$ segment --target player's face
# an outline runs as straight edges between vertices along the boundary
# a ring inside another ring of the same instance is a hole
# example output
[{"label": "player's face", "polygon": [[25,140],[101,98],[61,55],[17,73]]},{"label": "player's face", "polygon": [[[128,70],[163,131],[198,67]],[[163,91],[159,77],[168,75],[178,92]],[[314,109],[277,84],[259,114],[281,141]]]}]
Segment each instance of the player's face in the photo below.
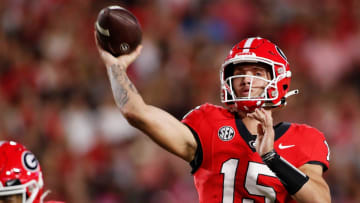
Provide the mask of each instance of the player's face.
[{"label": "player's face", "polygon": [[[234,76],[239,75],[247,75],[243,77],[234,78],[233,81],[233,86],[235,93],[237,97],[255,97],[260,96],[263,92],[267,84],[269,83],[264,80],[258,78],[250,77],[245,77],[248,76],[255,76],[263,78],[267,80],[271,80],[270,72],[266,69],[265,65],[253,63],[254,64],[251,63],[247,64],[240,64],[235,66],[234,69]],[[250,86],[252,82],[251,90],[250,91]]]},{"label": "player's face", "polygon": [[20,194],[16,195],[12,195],[4,196],[0,196],[0,203],[20,203],[24,202],[22,200],[22,195]]}]

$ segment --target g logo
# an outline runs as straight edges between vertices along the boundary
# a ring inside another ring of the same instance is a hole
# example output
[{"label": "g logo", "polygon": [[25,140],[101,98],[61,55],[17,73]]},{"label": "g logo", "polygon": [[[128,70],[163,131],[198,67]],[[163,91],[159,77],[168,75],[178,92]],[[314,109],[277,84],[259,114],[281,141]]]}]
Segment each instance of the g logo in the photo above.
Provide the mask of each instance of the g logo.
[{"label": "g logo", "polygon": [[35,155],[28,151],[26,152],[24,152],[23,157],[23,161],[22,159],[24,167],[24,168],[28,170],[33,171],[37,169],[39,164],[38,163],[37,159],[36,159]]},{"label": "g logo", "polygon": [[255,149],[256,148],[256,144],[255,140],[251,140],[250,142],[249,140],[249,145],[250,147]]},{"label": "g logo", "polygon": [[235,136],[235,132],[233,128],[230,126],[225,126],[221,127],[218,131],[218,134],[219,138],[223,141],[230,141]]}]

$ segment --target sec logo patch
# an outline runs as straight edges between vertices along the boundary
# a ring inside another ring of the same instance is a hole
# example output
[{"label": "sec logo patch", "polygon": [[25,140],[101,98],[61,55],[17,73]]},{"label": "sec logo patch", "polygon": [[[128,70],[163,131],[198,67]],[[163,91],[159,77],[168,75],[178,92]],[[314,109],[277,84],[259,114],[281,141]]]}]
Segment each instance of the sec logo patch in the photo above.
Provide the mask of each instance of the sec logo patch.
[{"label": "sec logo patch", "polygon": [[230,126],[225,126],[221,127],[218,131],[218,134],[219,138],[223,141],[230,141],[235,136],[235,132],[233,128]]}]

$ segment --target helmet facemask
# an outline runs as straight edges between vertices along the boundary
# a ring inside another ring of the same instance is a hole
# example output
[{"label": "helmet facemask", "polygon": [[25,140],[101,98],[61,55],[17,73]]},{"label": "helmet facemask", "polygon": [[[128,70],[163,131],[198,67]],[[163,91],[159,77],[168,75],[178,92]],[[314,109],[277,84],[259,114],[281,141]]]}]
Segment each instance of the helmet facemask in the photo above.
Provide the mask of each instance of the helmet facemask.
[{"label": "helmet facemask", "polygon": [[30,181],[24,184],[16,185],[12,186],[8,186],[1,188],[0,192],[0,196],[20,195],[22,196],[22,202],[25,203],[33,203],[40,190],[41,187],[42,189],[42,183],[38,183],[37,181],[33,180]]},{"label": "helmet facemask", "polygon": [[[225,82],[224,87],[226,91],[224,91],[225,93],[225,98],[224,102],[228,102],[247,101],[260,101],[258,102],[265,101],[271,101],[277,98],[269,98],[268,94],[267,93],[270,88],[272,88],[277,89],[277,88],[274,83],[270,80],[266,79],[262,77],[249,75],[235,75],[230,77],[229,77],[223,82]],[[247,78],[250,80],[248,88],[249,88],[248,91],[247,95],[237,95],[237,94],[234,88],[234,80],[237,79],[243,80]],[[254,83],[255,80],[264,82],[265,86],[263,87],[255,86]],[[253,90],[255,89],[260,89],[258,88],[263,89],[261,93],[257,93]]]},{"label": "helmet facemask", "polygon": [[[285,101],[284,98],[280,98],[281,93],[287,91],[288,85],[281,85],[281,81],[287,78],[291,78],[291,72],[286,70],[284,64],[275,62],[265,58],[249,55],[240,55],[235,57],[231,60],[223,64],[220,75],[222,92],[221,101],[231,107],[236,107],[230,109],[233,109],[250,112],[256,108],[263,107],[277,107],[283,105]],[[267,78],[251,75],[234,75],[233,68],[239,64],[255,64],[260,65],[270,73],[270,79],[265,79]],[[238,78],[246,78],[250,79],[249,94],[245,96],[237,96],[233,86],[233,81]],[[265,84],[261,87],[257,87],[253,85],[255,80],[261,81]],[[253,88],[263,88],[262,93],[253,93]]]}]

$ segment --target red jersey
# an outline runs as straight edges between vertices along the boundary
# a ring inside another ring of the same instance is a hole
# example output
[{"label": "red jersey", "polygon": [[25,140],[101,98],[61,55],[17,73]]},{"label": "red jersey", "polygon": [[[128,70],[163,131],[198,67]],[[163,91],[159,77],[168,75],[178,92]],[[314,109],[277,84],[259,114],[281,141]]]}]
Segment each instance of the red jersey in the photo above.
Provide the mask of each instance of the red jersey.
[{"label": "red jersey", "polygon": [[[191,163],[193,170],[194,179],[201,203],[239,203],[262,202],[268,203],[273,202],[296,202],[291,197],[275,174],[264,164],[261,158],[255,149],[254,145],[256,136],[250,134],[239,116],[230,112],[225,108],[209,104],[205,104],[196,108],[185,116],[182,122],[188,126],[194,135],[198,143],[198,146],[195,158]],[[281,123],[274,127],[275,137],[274,148],[277,153],[297,168],[307,163],[322,165],[324,170],[328,169],[329,163],[329,153],[328,146],[322,133],[312,127],[305,125],[285,123]]]}]

